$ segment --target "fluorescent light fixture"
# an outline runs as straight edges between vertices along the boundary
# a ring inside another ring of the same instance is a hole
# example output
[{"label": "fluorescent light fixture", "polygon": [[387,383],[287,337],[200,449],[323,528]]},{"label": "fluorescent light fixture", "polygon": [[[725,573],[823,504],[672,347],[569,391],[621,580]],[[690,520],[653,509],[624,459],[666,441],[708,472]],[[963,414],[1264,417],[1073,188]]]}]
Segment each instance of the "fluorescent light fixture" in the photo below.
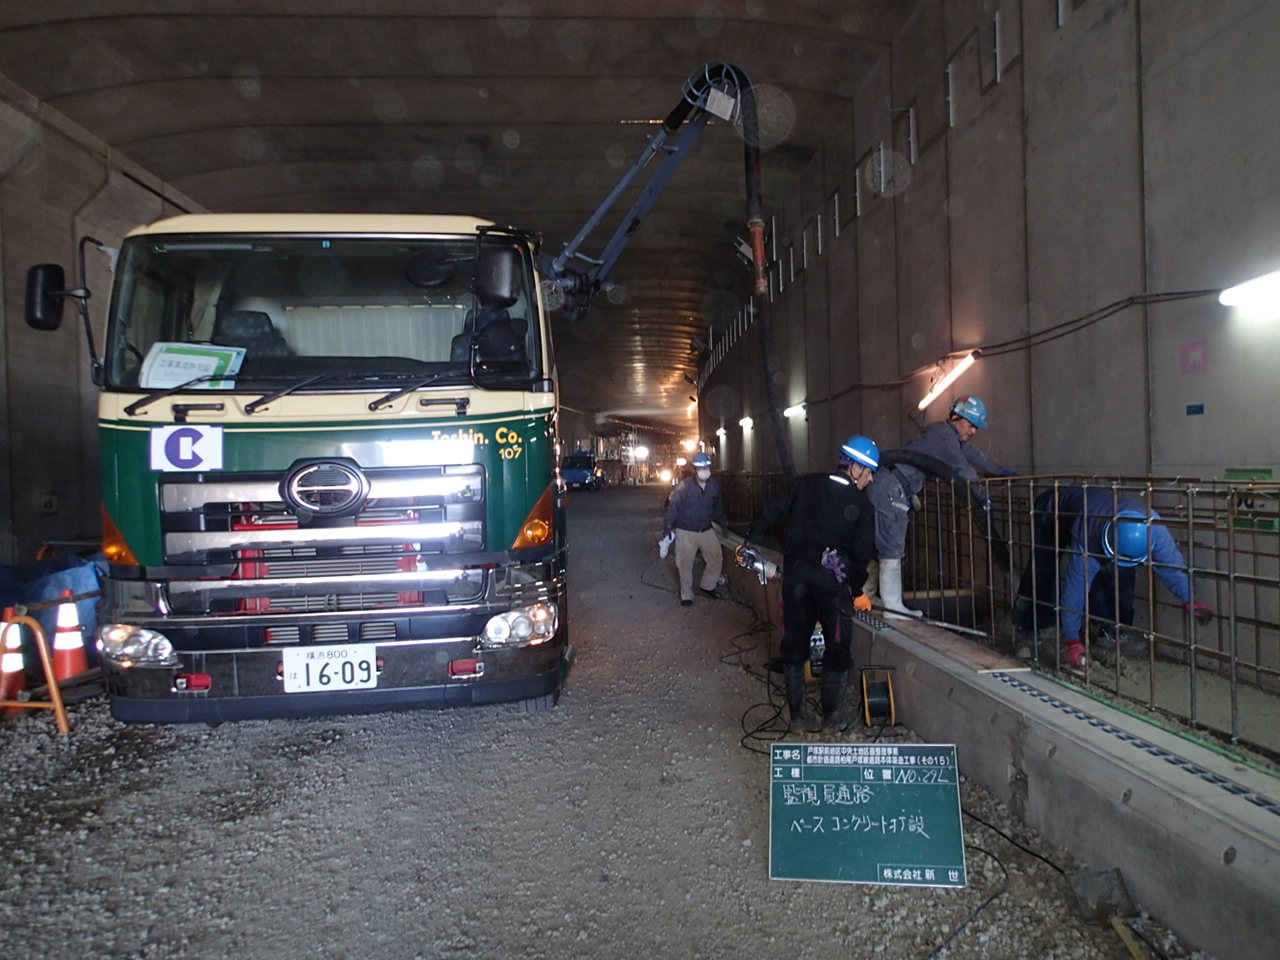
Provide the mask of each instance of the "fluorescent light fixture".
[{"label": "fluorescent light fixture", "polygon": [[1246,315],[1256,317],[1280,316],[1280,271],[1275,271],[1249,280],[1223,290],[1219,296],[1219,301],[1222,305],[1237,308]]},{"label": "fluorescent light fixture", "polygon": [[753,420],[749,415],[739,420],[739,425],[745,430],[751,430],[753,426]]},{"label": "fluorescent light fixture", "polygon": [[801,403],[785,408],[783,412],[784,417],[791,418],[804,415],[806,408],[806,403]]},{"label": "fluorescent light fixture", "polygon": [[918,410],[924,410],[971,366],[975,363],[980,354],[979,350],[973,350],[964,355],[952,368],[928,393],[918,404]]},{"label": "fluorescent light fixture", "polygon": [[727,436],[727,432],[724,427],[720,427],[720,428],[716,430],[716,436],[723,440]]}]

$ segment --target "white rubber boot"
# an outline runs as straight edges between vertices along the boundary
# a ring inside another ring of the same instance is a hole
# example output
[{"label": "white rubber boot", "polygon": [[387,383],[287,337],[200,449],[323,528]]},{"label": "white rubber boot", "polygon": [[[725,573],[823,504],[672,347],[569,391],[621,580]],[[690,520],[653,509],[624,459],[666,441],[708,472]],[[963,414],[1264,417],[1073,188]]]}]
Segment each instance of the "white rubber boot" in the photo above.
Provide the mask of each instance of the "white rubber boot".
[{"label": "white rubber boot", "polygon": [[880,595],[887,619],[904,619],[923,616],[922,611],[907,608],[902,598],[902,585],[901,558],[891,559],[879,558],[879,579]]},{"label": "white rubber boot", "polygon": [[879,597],[878,589],[879,575],[879,565],[877,559],[873,559],[868,562],[867,569],[867,578],[862,591],[866,595],[873,605],[877,604]]}]

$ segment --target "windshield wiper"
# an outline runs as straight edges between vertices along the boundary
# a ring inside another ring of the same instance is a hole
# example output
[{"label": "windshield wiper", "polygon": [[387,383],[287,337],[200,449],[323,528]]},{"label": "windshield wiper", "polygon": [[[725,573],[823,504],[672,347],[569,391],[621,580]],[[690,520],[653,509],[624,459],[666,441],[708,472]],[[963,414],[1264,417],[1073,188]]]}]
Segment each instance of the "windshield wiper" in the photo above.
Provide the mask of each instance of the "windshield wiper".
[{"label": "windshield wiper", "polygon": [[398,399],[412,392],[430,385],[443,379],[459,376],[459,371],[442,371],[410,383],[394,391],[388,393],[370,402],[367,407],[371,412],[375,412]]},{"label": "windshield wiper", "polygon": [[175,386],[162,389],[151,393],[125,407],[123,412],[131,416],[137,415],[142,409],[152,403],[188,388],[198,383],[214,380],[223,380],[228,379],[227,372],[202,375],[183,382]]},{"label": "windshield wiper", "polygon": [[340,374],[329,372],[316,374],[277,390],[263,395],[258,399],[245,405],[244,412],[250,416],[262,407],[272,402],[296,391],[323,381],[334,379]]}]

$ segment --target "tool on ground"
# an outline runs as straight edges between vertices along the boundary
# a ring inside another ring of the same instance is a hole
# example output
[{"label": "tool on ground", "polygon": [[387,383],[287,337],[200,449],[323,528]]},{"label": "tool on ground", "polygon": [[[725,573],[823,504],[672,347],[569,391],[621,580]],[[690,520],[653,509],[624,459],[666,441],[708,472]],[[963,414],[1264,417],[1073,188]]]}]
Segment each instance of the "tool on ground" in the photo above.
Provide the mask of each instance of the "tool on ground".
[{"label": "tool on ground", "polygon": [[862,692],[864,719],[867,727],[880,726],[893,726],[897,723],[895,703],[892,682],[892,672],[894,668],[890,665],[866,665],[859,669]]}]

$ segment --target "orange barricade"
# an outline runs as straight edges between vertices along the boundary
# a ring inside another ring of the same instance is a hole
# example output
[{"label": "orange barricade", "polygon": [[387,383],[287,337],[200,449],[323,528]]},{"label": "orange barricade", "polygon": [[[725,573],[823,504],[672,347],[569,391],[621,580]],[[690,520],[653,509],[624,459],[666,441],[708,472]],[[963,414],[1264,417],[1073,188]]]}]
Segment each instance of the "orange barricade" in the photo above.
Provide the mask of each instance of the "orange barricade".
[{"label": "orange barricade", "polygon": [[70,734],[70,726],[46,636],[39,622],[33,618],[25,615],[7,616],[3,630],[6,634],[23,626],[29,627],[34,635],[35,645],[41,661],[49,693],[49,701],[6,699],[0,699],[0,708],[35,709],[53,709],[58,731],[65,734]]},{"label": "orange barricade", "polygon": [[[3,618],[4,626],[0,630],[0,700],[16,700],[26,688],[25,666],[22,648],[22,626],[8,623],[15,615],[15,609],[11,606],[5,608]],[[0,714],[8,715],[20,712],[17,708],[0,709]]]}]

